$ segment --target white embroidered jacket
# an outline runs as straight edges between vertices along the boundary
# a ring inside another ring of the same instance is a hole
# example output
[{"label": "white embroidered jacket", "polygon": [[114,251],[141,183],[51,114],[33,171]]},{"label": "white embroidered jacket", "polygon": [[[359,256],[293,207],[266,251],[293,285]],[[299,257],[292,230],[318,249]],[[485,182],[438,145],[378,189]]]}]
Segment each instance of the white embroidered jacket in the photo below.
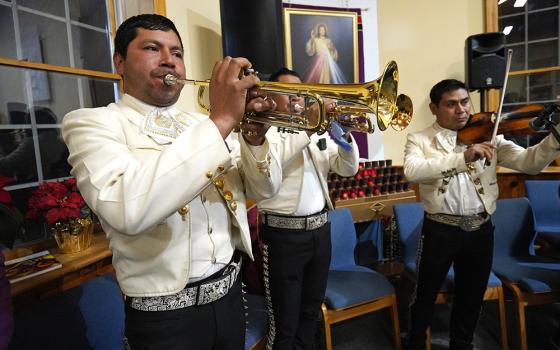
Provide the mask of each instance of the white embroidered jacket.
[{"label": "white embroidered jacket", "polygon": [[496,141],[496,148],[490,165],[485,168],[481,161],[466,164],[463,153],[457,153],[453,152],[454,145],[447,145],[442,136],[445,130],[435,122],[433,125],[419,132],[408,134],[405,147],[404,174],[409,182],[419,183],[420,195],[425,211],[429,213],[437,213],[441,211],[448,179],[461,172],[467,172],[479,195],[488,213],[493,213],[498,195],[498,187],[496,173],[496,166],[498,165],[530,174],[537,174],[555,159],[560,156],[559,144],[552,135],[548,136],[537,145],[526,149],[510,141],[504,139],[502,135],[498,135]]},{"label": "white embroidered jacket", "polygon": [[[271,197],[278,191],[281,180],[281,169],[279,160],[267,150],[265,160],[257,161],[243,142],[227,140],[231,153],[215,125],[207,116],[191,113],[185,114],[190,123],[175,139],[163,144],[158,136],[146,134],[145,117],[129,95],[125,95],[121,101],[102,108],[82,109],[67,114],[63,120],[62,134],[70,152],[69,160],[79,188],[87,203],[99,217],[108,238],[113,255],[113,263],[121,289],[127,296],[155,296],[173,294],[184,288],[189,278],[190,264],[197,252],[191,251],[192,242],[191,228],[201,220],[204,228],[206,223],[217,222],[230,229],[224,244],[230,253],[233,245],[252,256],[245,202],[245,191],[253,198],[259,199]],[[205,206],[207,215],[192,216],[188,206],[197,205],[208,200],[215,201]],[[262,146],[268,149],[268,142]]]}]

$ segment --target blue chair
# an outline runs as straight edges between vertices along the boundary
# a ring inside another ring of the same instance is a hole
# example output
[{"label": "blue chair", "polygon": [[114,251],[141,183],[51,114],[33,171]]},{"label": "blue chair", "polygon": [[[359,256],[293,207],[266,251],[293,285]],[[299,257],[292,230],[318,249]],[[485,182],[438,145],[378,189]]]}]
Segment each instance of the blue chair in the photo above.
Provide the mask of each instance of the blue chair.
[{"label": "blue chair", "polygon": [[268,316],[265,299],[263,296],[252,294],[245,294],[244,296],[247,313],[246,319],[247,325],[245,339],[245,350],[256,350],[263,349],[266,342],[266,336],[268,321]]},{"label": "blue chair", "polygon": [[401,349],[400,331],[399,324],[395,290],[384,276],[370,269],[356,264],[354,257],[354,252],[356,245],[356,233],[351,214],[348,208],[344,208],[329,212],[329,218],[331,225],[331,232],[332,246],[331,261],[327,284],[326,296],[322,308],[325,330],[326,350],[332,350],[330,326],[333,324],[361,315],[386,308],[391,308],[394,348]]},{"label": "blue chair", "polygon": [[526,192],[533,211],[534,224],[538,237],[543,239],[549,244],[556,248],[560,248],[560,180],[527,180],[525,183]]},{"label": "blue chair", "polygon": [[496,210],[492,217],[495,227],[495,240],[493,270],[499,277],[507,289],[511,291],[517,304],[520,350],[527,350],[527,338],[525,322],[525,306],[539,305],[560,301],[560,263],[556,260],[549,258],[535,255],[534,250],[535,233],[533,215],[528,198],[498,199]]},{"label": "blue chair", "polygon": [[[424,214],[423,208],[421,203],[407,203],[405,204],[395,204],[393,209],[397,224],[398,233],[402,247],[402,257],[405,268],[405,273],[409,279],[415,282],[417,269],[416,267],[417,259],[418,242],[421,236]],[[506,326],[504,295],[501,281],[491,272],[489,279],[487,288],[484,295],[484,300],[496,300],[498,304],[500,343],[502,349],[508,349],[508,344]],[[436,299],[436,304],[443,304],[451,301],[453,296],[454,282],[454,271],[452,266],[440,290]],[[430,349],[430,333],[428,330],[427,348]]]},{"label": "blue chair", "polygon": [[23,309],[17,310],[14,316],[15,320],[15,327],[10,349],[14,350],[21,349],[88,349],[123,350],[124,322],[124,302],[118,285],[112,274],[105,274],[64,292]]}]

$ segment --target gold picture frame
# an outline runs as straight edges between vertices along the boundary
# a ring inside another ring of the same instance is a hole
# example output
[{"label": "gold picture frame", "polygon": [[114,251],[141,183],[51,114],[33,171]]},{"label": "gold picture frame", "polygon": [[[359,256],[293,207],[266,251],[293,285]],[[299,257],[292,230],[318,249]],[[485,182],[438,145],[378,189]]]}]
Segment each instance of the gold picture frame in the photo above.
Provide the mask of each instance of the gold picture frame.
[{"label": "gold picture frame", "polygon": [[363,80],[363,69],[360,58],[362,56],[361,39],[358,32],[361,27],[360,9],[331,9],[319,7],[286,5],[284,9],[285,43],[285,59],[287,67],[294,70],[300,74],[304,82],[313,83],[356,83]]}]

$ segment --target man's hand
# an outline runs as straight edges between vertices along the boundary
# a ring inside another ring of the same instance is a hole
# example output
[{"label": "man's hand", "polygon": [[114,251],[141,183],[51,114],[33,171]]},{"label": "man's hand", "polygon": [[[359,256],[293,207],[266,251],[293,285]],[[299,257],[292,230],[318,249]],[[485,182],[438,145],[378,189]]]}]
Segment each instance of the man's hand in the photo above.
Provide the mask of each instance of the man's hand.
[{"label": "man's hand", "polygon": [[[276,110],[277,105],[275,101],[264,94],[256,88],[254,88],[249,90],[245,109],[245,113],[264,113]],[[247,143],[256,146],[264,144],[265,135],[271,125],[255,122],[251,122],[247,120],[243,120],[240,128],[243,136]]]},{"label": "man's hand", "polygon": [[467,148],[464,152],[464,158],[466,163],[473,162],[484,158],[489,161],[492,159],[495,146],[490,143],[483,143],[481,144],[474,144],[467,146]]},{"label": "man's hand", "polygon": [[244,76],[242,73],[245,68],[251,68],[251,63],[246,59],[241,57],[235,58],[227,56],[223,60],[216,63],[213,69],[209,87],[210,93],[210,109],[211,107],[210,119],[215,123],[224,139],[228,136],[231,131],[240,123],[245,112],[247,97],[247,90],[255,86],[260,81],[258,77],[252,74]]},{"label": "man's hand", "polygon": [[245,109],[245,113],[256,113],[267,112],[276,110],[277,105],[275,101],[269,97],[264,93],[257,88],[253,88],[248,91],[246,104]]},{"label": "man's hand", "polygon": [[352,151],[352,145],[348,142],[351,142],[348,139],[349,137],[345,131],[339,124],[338,122],[332,120],[331,125],[331,133],[332,138],[336,144],[340,146],[343,149],[348,152]]}]

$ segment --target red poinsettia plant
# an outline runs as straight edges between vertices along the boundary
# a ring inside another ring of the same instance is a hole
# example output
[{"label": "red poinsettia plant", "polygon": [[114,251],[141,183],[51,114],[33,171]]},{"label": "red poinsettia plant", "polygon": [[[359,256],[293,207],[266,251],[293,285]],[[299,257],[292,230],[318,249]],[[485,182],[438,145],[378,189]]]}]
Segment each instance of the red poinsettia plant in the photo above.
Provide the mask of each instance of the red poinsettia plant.
[{"label": "red poinsettia plant", "polygon": [[44,220],[50,226],[54,226],[55,224],[68,223],[90,215],[90,211],[85,202],[76,185],[76,181],[73,177],[60,182],[45,182],[38,186],[32,193],[28,201],[28,210],[26,214],[26,219],[37,220]]},{"label": "red poinsettia plant", "polygon": [[14,206],[11,194],[4,188],[15,179],[0,174],[0,243],[2,243],[8,247],[11,247],[18,233],[21,229],[21,226],[23,222],[23,218],[19,210]]}]

